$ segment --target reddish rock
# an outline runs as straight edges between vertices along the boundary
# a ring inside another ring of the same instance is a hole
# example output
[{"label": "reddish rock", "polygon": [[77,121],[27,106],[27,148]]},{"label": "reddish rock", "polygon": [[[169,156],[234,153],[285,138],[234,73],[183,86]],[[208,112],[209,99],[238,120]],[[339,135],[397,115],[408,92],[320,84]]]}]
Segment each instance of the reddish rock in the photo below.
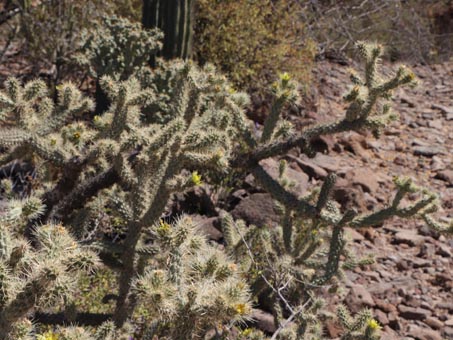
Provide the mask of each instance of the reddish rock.
[{"label": "reddish rock", "polygon": [[453,170],[443,170],[438,172],[437,173],[435,177],[435,178],[440,179],[448,183],[448,185],[453,185]]},{"label": "reddish rock", "polygon": [[264,193],[257,193],[251,195],[240,202],[231,212],[232,216],[236,219],[242,219],[249,224],[253,224],[259,227],[270,226],[276,226],[280,220],[280,217],[278,216],[276,208],[270,194]]},{"label": "reddish rock", "polygon": [[375,309],[373,314],[374,314],[375,319],[378,321],[380,325],[384,326],[389,324],[389,321],[386,313],[385,313],[379,309]]},{"label": "reddish rock", "polygon": [[394,243],[399,244],[404,243],[402,244],[407,244],[413,246],[419,245],[424,241],[424,237],[420,235],[418,235],[416,231],[410,230],[404,230],[406,231],[401,231],[395,234],[393,239]]},{"label": "reddish rock", "polygon": [[253,326],[265,332],[270,333],[270,334],[275,332],[276,330],[275,324],[274,322],[274,318],[271,314],[266,312],[259,309],[253,309],[251,317],[252,319]]},{"label": "reddish rock", "polygon": [[441,334],[438,332],[431,329],[423,328],[418,326],[412,325],[410,325],[406,335],[408,335],[413,337],[419,340],[443,340]]},{"label": "reddish rock", "polygon": [[356,313],[365,307],[374,307],[375,303],[372,296],[366,289],[363,285],[352,285],[349,294],[346,296],[345,301],[346,304],[353,313]]},{"label": "reddish rock", "polygon": [[398,306],[399,315],[404,318],[408,320],[423,320],[430,316],[431,315],[431,311],[418,307],[412,307],[406,306],[402,304]]},{"label": "reddish rock", "polygon": [[424,323],[431,327],[431,328],[436,329],[441,329],[444,325],[444,323],[438,319],[434,317],[427,317],[424,321]]}]

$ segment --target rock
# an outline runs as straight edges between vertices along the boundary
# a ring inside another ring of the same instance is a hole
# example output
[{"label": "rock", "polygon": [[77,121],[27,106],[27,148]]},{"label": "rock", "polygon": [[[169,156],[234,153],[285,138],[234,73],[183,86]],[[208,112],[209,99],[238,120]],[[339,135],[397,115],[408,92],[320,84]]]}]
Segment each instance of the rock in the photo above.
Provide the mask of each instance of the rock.
[{"label": "rock", "polygon": [[431,107],[432,109],[436,109],[441,111],[442,113],[447,115],[449,114],[453,114],[453,107],[448,107],[441,105],[436,104],[432,104]]},{"label": "rock", "polygon": [[442,154],[446,152],[445,151],[444,148],[436,146],[415,146],[414,148],[413,146],[413,151],[414,155],[419,155],[427,157],[431,157],[438,154]]},{"label": "rock", "polygon": [[231,212],[232,216],[236,219],[242,219],[248,224],[253,224],[259,227],[270,226],[275,226],[280,222],[280,217],[278,216],[276,208],[270,194],[264,193],[255,193],[246,198],[239,203]]},{"label": "rock", "polygon": [[217,217],[211,217],[209,218],[204,216],[198,215],[193,215],[192,217],[194,221],[198,226],[198,229],[210,240],[212,240],[218,242],[223,238],[223,234],[222,233],[216,226],[220,227],[219,218]]},{"label": "rock", "polygon": [[380,333],[381,337],[382,340],[401,340],[399,336],[393,329],[388,326],[384,326]]},{"label": "rock", "polygon": [[400,304],[398,307],[399,315],[405,319],[410,320],[423,320],[430,316],[431,316],[431,311],[418,307],[411,307]]},{"label": "rock", "polygon": [[443,126],[444,126],[444,122],[442,120],[438,119],[437,120],[429,121],[428,124],[429,127],[438,130],[442,130]]},{"label": "rock", "polygon": [[445,327],[443,330],[443,334],[446,338],[447,339],[453,339],[453,327]]},{"label": "rock", "polygon": [[445,244],[441,243],[440,242],[437,246],[436,254],[437,254],[443,257],[452,257],[452,253],[449,246]]},{"label": "rock", "polygon": [[419,268],[428,267],[432,265],[432,261],[426,259],[416,258],[412,258],[408,261],[411,262],[413,267],[415,268]]},{"label": "rock", "polygon": [[369,286],[368,289],[369,292],[374,295],[380,295],[392,290],[393,288],[393,284],[389,282],[379,282],[381,283],[376,283]]},{"label": "rock", "polygon": [[429,244],[425,243],[426,244],[422,244],[420,248],[420,251],[417,256],[420,257],[428,259],[432,259],[434,257],[435,253],[435,247],[433,244]]},{"label": "rock", "polygon": [[453,327],[453,318],[451,318],[449,319],[444,322],[445,326],[452,327]]},{"label": "rock", "polygon": [[416,105],[413,100],[406,97],[401,97],[400,99],[401,103],[409,105],[407,106],[411,108],[417,107],[416,106]]},{"label": "rock", "polygon": [[318,179],[323,179],[328,176],[328,172],[324,169],[317,165],[309,159],[307,158],[299,158],[291,155],[287,155],[287,159],[288,158],[296,162],[297,165],[310,177],[312,177]]},{"label": "rock", "polygon": [[387,313],[396,312],[397,310],[397,308],[392,304],[380,299],[375,299],[376,307],[383,311]]},{"label": "rock", "polygon": [[356,313],[365,307],[374,307],[375,303],[370,293],[366,289],[363,285],[352,285],[349,294],[346,296],[345,301],[346,304],[353,313]]},{"label": "rock", "polygon": [[325,325],[327,333],[331,339],[339,338],[344,331],[343,330],[338,323],[332,320],[327,320]]},{"label": "rock", "polygon": [[344,229],[346,233],[352,240],[352,241],[359,242],[364,240],[365,239],[364,236],[357,231],[353,228],[346,227]]},{"label": "rock", "polygon": [[424,328],[414,325],[409,325],[409,328],[407,332],[407,335],[412,336],[416,339],[419,340],[442,340],[442,337],[440,333],[436,331],[430,329]]},{"label": "rock", "polygon": [[[336,186],[334,187],[332,196],[334,200],[340,204],[343,211],[350,209],[355,209],[361,212],[366,212],[367,208],[365,204],[364,193],[360,189],[352,187],[349,184],[343,185],[339,179]],[[343,181],[347,183],[347,181]]]},{"label": "rock", "polygon": [[443,170],[438,172],[437,173],[435,177],[436,178],[442,180],[448,183],[448,185],[453,186],[453,170]]},{"label": "rock", "polygon": [[424,323],[431,327],[431,328],[436,329],[441,329],[444,325],[444,323],[438,319],[434,317],[427,317],[424,321]]},{"label": "rock", "polygon": [[[307,191],[309,178],[307,174],[302,171],[294,169],[287,165],[285,173],[285,177],[290,181],[294,183],[294,185],[289,191],[293,192],[299,195],[303,194]],[[279,162],[271,158],[260,161],[260,165],[265,169],[267,173],[273,177],[274,179],[278,179],[279,175]]]},{"label": "rock", "polygon": [[316,153],[316,155],[312,160],[315,164],[324,169],[330,172],[336,172],[340,169],[339,159],[336,157],[331,156],[320,153]]},{"label": "rock", "polygon": [[431,171],[435,171],[444,170],[445,168],[445,164],[441,158],[436,156],[433,156],[431,160],[430,166],[431,170]]},{"label": "rock", "polygon": [[259,309],[253,309],[252,314],[252,320],[253,326],[267,333],[271,334],[275,332],[276,328],[274,322],[274,318],[271,314],[266,312]]},{"label": "rock", "polygon": [[389,324],[389,325],[393,330],[398,331],[402,329],[402,325],[396,312],[395,312],[388,314]]},{"label": "rock", "polygon": [[389,321],[387,316],[386,313],[385,313],[379,309],[375,309],[373,313],[375,318],[379,323],[380,325],[384,326],[389,324]]},{"label": "rock", "polygon": [[373,194],[379,189],[379,184],[377,179],[376,172],[371,169],[364,168],[362,169],[356,169],[346,174],[346,179],[349,179],[353,184],[362,186],[364,192],[373,193]]},{"label": "rock", "polygon": [[424,241],[424,237],[417,234],[415,231],[411,230],[404,230],[406,231],[401,231],[395,234],[393,239],[394,243],[399,244],[403,243],[407,244],[411,246],[415,246],[419,245]]}]

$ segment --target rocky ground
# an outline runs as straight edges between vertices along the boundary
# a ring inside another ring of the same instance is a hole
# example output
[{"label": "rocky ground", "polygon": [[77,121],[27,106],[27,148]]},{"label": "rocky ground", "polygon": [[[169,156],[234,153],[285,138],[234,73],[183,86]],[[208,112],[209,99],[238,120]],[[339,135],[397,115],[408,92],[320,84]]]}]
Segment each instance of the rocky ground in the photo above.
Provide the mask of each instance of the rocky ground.
[{"label": "rocky ground", "polygon": [[[453,61],[439,65],[425,66],[417,65],[413,68],[421,83],[414,89],[405,88],[397,92],[391,106],[401,115],[400,121],[392,124],[378,140],[369,135],[352,132],[336,136],[323,138],[315,144],[319,152],[314,159],[292,153],[285,156],[290,166],[288,177],[298,183],[298,189],[302,192],[314,186],[319,185],[328,172],[335,171],[339,177],[333,197],[344,206],[353,206],[364,212],[373,210],[390,201],[395,191],[392,180],[393,176],[411,176],[418,185],[429,188],[440,195],[441,208],[435,217],[443,221],[453,218]],[[395,219],[381,227],[358,230],[348,229],[349,239],[355,252],[359,255],[373,254],[377,263],[347,273],[344,290],[336,298],[335,303],[344,303],[354,312],[366,307],[371,308],[375,317],[382,326],[382,339],[413,339],[424,340],[453,339],[453,240],[449,240],[428,228],[421,220],[405,220]],[[314,123],[328,121],[343,116],[345,106],[340,99],[349,84],[348,67],[358,67],[353,61],[339,63],[327,61],[318,62],[313,77],[315,84],[311,91],[313,105],[307,105],[300,114],[289,117],[298,128]],[[254,186],[253,179],[249,176],[245,182],[249,186],[232,193],[238,199],[231,211],[234,216],[258,225],[277,223],[278,218],[269,195]],[[220,240],[223,234],[218,230],[214,203],[200,199],[201,211],[211,211],[210,217],[200,217],[203,226],[212,239]],[[337,338],[342,332],[332,323],[327,326],[327,338]],[[261,328],[272,330],[272,322],[265,322],[267,316],[260,312]],[[277,168],[277,160],[265,160],[265,167],[271,172]],[[382,65],[383,74],[390,74],[397,65],[386,64]]]},{"label": "rocky ground", "polygon": [[[439,194],[442,207],[436,216],[441,220],[453,217],[453,61],[441,65],[425,66],[417,65],[412,68],[421,82],[416,89],[405,88],[397,93],[392,103],[394,110],[400,114],[400,121],[393,124],[380,139],[376,140],[370,136],[351,133],[338,136],[327,142],[327,152],[318,163],[316,159],[309,161],[329,172],[332,162],[326,167],[324,158],[338,160],[336,170],[343,178],[346,192],[363,210],[373,208],[387,202],[394,192],[391,179],[395,175],[409,175],[420,185],[431,189]],[[343,302],[353,310],[366,306],[372,309],[377,320],[384,326],[382,339],[453,339],[453,240],[448,240],[427,228],[421,220],[404,221],[395,219],[392,223],[387,223],[381,228],[350,231],[353,246],[358,254],[374,254],[377,262],[365,269],[358,269],[348,274]],[[314,78],[318,81],[318,102],[315,120],[341,116],[344,108],[338,99],[345,90],[348,78],[347,67],[323,61],[318,63]],[[395,65],[383,64],[383,70],[386,75]],[[331,337],[337,336],[335,329],[330,329]]]},{"label": "rocky ground", "polygon": [[[453,217],[453,61],[439,65],[413,67],[421,83],[414,89],[402,89],[397,92],[391,106],[401,115],[400,121],[392,124],[378,140],[369,135],[352,132],[332,137],[321,138],[316,144],[319,153],[312,159],[293,153],[284,156],[289,163],[288,177],[297,183],[296,189],[301,193],[320,184],[330,171],[336,172],[339,177],[333,197],[343,206],[358,207],[361,212],[372,211],[390,201],[395,191],[392,180],[393,176],[411,176],[418,185],[426,187],[440,194],[441,208],[435,217],[445,221]],[[453,242],[431,230],[420,220],[405,220],[395,219],[381,227],[348,231],[350,242],[357,255],[375,255],[376,263],[347,273],[345,288],[333,303],[344,303],[354,312],[366,307],[371,308],[375,317],[383,327],[381,339],[413,339],[424,340],[453,339]],[[345,106],[340,99],[349,84],[348,67],[358,67],[351,61],[342,64],[322,61],[317,63],[313,78],[315,85],[312,89],[311,105],[307,105],[300,114],[289,117],[299,129],[312,123],[328,121],[343,116]],[[243,187],[232,194],[233,200],[228,208],[235,217],[257,225],[270,225],[278,223],[279,218],[270,196],[255,186],[252,176],[248,176]],[[174,209],[178,212],[204,212],[198,219],[211,239],[218,241],[222,239],[218,218],[219,210],[215,204],[218,197],[209,187],[176,199]],[[259,328],[273,332],[272,317],[260,310],[257,315]],[[342,332],[332,323],[327,326],[327,338],[337,338]],[[279,164],[273,159],[262,162],[266,169],[275,175]],[[390,74],[396,65],[383,64],[383,74]]]}]

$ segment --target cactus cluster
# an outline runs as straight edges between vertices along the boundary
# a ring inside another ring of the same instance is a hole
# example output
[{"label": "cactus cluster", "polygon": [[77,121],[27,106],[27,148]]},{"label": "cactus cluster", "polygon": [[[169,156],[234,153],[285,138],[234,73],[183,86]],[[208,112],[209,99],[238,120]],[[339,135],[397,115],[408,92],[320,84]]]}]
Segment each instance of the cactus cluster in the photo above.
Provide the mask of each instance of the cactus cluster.
[{"label": "cactus cluster", "polygon": [[62,225],[49,223],[39,226],[34,233],[36,243],[32,246],[20,233],[21,227],[28,220],[42,213],[44,208],[38,198],[32,197],[22,200],[10,199],[3,212],[0,221],[0,338],[5,339],[28,339],[28,335],[32,328],[31,322],[27,318],[32,311],[61,307],[77,290],[77,278],[81,273],[93,271],[100,263],[97,254],[88,247],[80,245],[68,232]]},{"label": "cactus cluster", "polygon": [[[364,79],[353,76],[355,85],[344,98],[350,103],[344,118],[331,123],[313,126],[299,133],[293,131],[290,124],[280,119],[282,107],[298,100],[297,84],[285,73],[273,86],[274,102],[260,137],[254,132],[244,114],[247,96],[234,90],[228,81],[211,66],[198,67],[191,62],[176,61],[161,64],[157,70],[124,70],[121,58],[106,68],[98,68],[100,53],[86,60],[96,72],[133,72],[135,76],[118,79],[113,75],[103,75],[98,81],[110,104],[106,110],[88,119],[94,104],[71,83],[58,85],[56,102],[49,98],[46,87],[39,79],[22,85],[17,79],[9,78],[0,94],[0,146],[7,150],[0,160],[1,167],[19,158],[35,167],[37,183],[31,196],[18,200],[10,191],[6,212],[1,214],[1,281],[0,332],[5,337],[26,338],[35,327],[26,319],[38,307],[50,306],[71,309],[69,295],[75,291],[75,274],[95,268],[99,261],[95,249],[104,266],[116,273],[118,288],[104,299],[116,303],[110,314],[98,315],[97,334],[79,327],[56,329],[48,334],[58,334],[62,339],[119,337],[129,333],[141,334],[142,338],[195,339],[213,331],[218,337],[239,331],[234,324],[247,319],[252,310],[251,296],[270,301],[277,329],[272,339],[295,339],[309,335],[314,339],[322,332],[318,317],[324,303],[316,297],[316,288],[331,282],[346,268],[361,263],[352,258],[345,247],[344,227],[375,226],[394,216],[405,217],[420,215],[430,224],[443,231],[451,231],[452,227],[440,225],[427,214],[436,208],[436,196],[405,179],[395,180],[398,190],[392,203],[379,211],[360,216],[353,210],[342,212],[330,197],[336,175],[330,174],[321,187],[308,195],[300,197],[288,189],[283,163],[279,178],[272,178],[259,163],[262,159],[280,155],[298,146],[305,154],[312,155],[311,140],[321,135],[368,128],[378,136],[381,129],[394,118],[388,106],[378,106],[378,99],[388,99],[393,88],[414,82],[414,75],[402,66],[391,80],[379,80],[376,68],[381,47],[361,44],[359,49],[366,62]],[[170,224],[162,219],[171,195],[189,189],[214,174],[225,174],[233,170],[253,173],[257,181],[281,205],[282,219],[281,228],[267,230],[266,226],[249,227],[226,216],[224,223],[226,254],[220,247],[211,245],[196,232],[192,221],[185,216]],[[347,332],[363,331],[373,340],[372,321],[367,324],[345,318]],[[422,196],[413,206],[401,207],[402,197],[416,191]],[[72,310],[72,318],[61,317],[60,324],[71,322],[83,326],[82,314]],[[246,339],[264,338],[263,334],[245,329],[240,336]],[[106,230],[96,230],[100,225],[117,227],[115,238],[106,237]],[[148,322],[134,329],[128,322],[138,320],[142,317]],[[113,51],[125,36],[113,33]],[[14,230],[26,233],[29,243],[15,234]],[[111,42],[102,39],[92,41],[98,47]],[[123,23],[112,19],[110,29]],[[5,179],[1,184],[7,191],[11,186]],[[85,244],[77,243],[69,231]]]}]

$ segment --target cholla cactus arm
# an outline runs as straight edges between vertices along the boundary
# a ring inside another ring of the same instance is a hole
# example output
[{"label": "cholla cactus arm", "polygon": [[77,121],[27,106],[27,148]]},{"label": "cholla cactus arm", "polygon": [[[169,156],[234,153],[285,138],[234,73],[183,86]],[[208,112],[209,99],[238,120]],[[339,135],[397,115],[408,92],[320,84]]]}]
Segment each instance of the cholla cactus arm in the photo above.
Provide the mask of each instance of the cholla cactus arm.
[{"label": "cholla cactus arm", "polygon": [[153,326],[154,335],[167,336],[172,339],[188,339],[203,336],[206,331],[219,323],[243,321],[251,310],[248,290],[241,278],[237,266],[226,257],[224,253],[210,246],[205,239],[196,234],[195,226],[189,217],[183,217],[174,224],[170,225],[162,221],[156,224],[152,229],[155,241],[161,250],[156,260],[165,266],[161,269],[150,269],[133,281],[133,293],[140,297],[139,302],[147,308],[148,312],[162,326],[166,325],[170,327]]},{"label": "cholla cactus arm", "polygon": [[379,333],[380,327],[376,320],[372,318],[371,310],[365,309],[359,312],[353,318],[345,305],[339,305],[337,309],[337,317],[342,327],[345,331],[341,338],[343,340],[376,340],[380,339]]},{"label": "cholla cactus arm", "polygon": [[[11,234],[10,238],[13,246],[7,255],[9,268],[4,274],[1,281],[3,301],[0,311],[0,334],[2,338],[7,338],[14,329],[16,324],[22,320],[37,307],[51,306],[60,302],[64,295],[69,294],[73,291],[74,279],[81,271],[91,271],[98,263],[97,255],[87,249],[80,247],[61,225],[44,225],[37,232],[36,239],[39,247],[35,250],[27,245],[24,240],[17,238]],[[12,233],[5,228],[2,232]],[[1,264],[6,264],[2,258]]]},{"label": "cholla cactus arm", "polygon": [[280,74],[279,80],[274,83],[272,87],[274,94],[274,101],[272,105],[271,110],[269,115],[265,121],[263,131],[260,142],[262,143],[266,143],[270,141],[275,131],[279,118],[281,111],[286,103],[293,103],[297,100],[299,96],[296,89],[297,85],[293,80],[292,82],[290,75],[286,73]]},{"label": "cholla cactus arm", "polygon": [[59,142],[60,138],[53,133],[65,124],[69,118],[90,110],[93,105],[91,100],[82,96],[81,92],[69,83],[61,85],[58,89],[58,99],[56,107],[48,97],[46,97],[47,89],[44,83],[40,81],[31,81],[23,86],[15,79],[10,79],[5,83],[6,89],[2,95],[9,98],[9,104],[1,106],[2,118],[6,125],[11,125],[15,127],[0,128],[0,144],[9,147],[13,154],[25,156],[33,154],[44,160],[46,160],[59,167],[64,167],[66,162],[76,151],[65,147]]},{"label": "cholla cactus arm", "polygon": [[392,89],[409,84],[414,84],[415,80],[414,74],[404,66],[400,67],[393,78],[382,81],[378,79],[377,72],[377,63],[382,50],[379,46],[359,44],[359,49],[367,50],[362,55],[366,61],[365,71],[366,85],[355,85],[345,97],[345,100],[350,103],[344,118],[332,123],[322,124],[308,128],[298,135],[292,136],[284,140],[261,146],[238,156],[232,161],[232,165],[245,168],[254,167],[260,160],[271,157],[283,154],[295,147],[300,147],[302,152],[310,155],[312,152],[310,145],[312,139],[321,135],[338,133],[353,130],[370,129],[377,134],[389,121],[393,120],[397,117],[390,112],[388,106],[384,106],[382,112],[376,112],[376,104],[379,99],[389,100]]}]

